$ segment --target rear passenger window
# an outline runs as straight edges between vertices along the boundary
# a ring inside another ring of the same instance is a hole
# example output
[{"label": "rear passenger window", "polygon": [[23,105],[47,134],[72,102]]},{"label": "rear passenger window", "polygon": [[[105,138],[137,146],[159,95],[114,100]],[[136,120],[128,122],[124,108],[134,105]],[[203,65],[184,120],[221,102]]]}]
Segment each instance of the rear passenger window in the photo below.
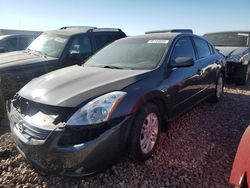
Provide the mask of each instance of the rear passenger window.
[{"label": "rear passenger window", "polygon": [[194,37],[193,40],[194,38],[194,42],[198,53],[198,57],[199,59],[204,58],[210,56],[210,50],[208,44],[205,40],[198,38]]},{"label": "rear passenger window", "polygon": [[107,45],[112,42],[113,42],[112,36],[110,35],[99,35],[99,34],[95,36],[95,43],[96,41],[97,50],[98,50],[103,47]]},{"label": "rear passenger window", "polygon": [[171,61],[175,60],[178,57],[190,57],[194,59],[195,61],[196,57],[195,59],[195,54],[192,43],[191,39],[188,37],[184,37],[180,39],[179,39],[175,45],[171,58]]}]

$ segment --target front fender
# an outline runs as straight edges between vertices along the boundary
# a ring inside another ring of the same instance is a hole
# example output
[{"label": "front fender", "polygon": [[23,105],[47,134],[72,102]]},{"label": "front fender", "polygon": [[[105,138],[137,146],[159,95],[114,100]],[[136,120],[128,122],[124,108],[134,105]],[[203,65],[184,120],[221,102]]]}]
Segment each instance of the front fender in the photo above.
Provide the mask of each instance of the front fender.
[{"label": "front fender", "polygon": [[113,113],[112,115],[113,119],[115,117],[123,116],[135,113],[139,111],[141,107],[142,106],[147,103],[147,102],[156,100],[161,101],[163,106],[164,106],[166,111],[165,111],[167,114],[167,109],[168,103],[167,99],[162,91],[158,90],[152,90],[154,91],[147,92],[146,91],[144,95],[141,95],[142,92],[138,91],[134,91],[133,93],[127,94],[123,100],[121,102]]}]

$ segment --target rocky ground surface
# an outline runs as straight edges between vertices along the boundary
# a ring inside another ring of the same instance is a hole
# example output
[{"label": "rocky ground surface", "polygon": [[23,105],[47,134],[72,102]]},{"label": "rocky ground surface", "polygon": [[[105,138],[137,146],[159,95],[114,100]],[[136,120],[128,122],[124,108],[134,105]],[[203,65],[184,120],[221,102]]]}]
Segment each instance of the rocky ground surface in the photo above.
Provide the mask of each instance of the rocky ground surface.
[{"label": "rocky ground surface", "polygon": [[113,167],[93,176],[82,178],[69,178],[58,176],[44,174],[43,172],[35,171],[17,151],[10,136],[9,130],[3,121],[0,127],[0,187],[144,187],[214,187],[221,188],[229,186],[228,182],[232,165],[238,144],[245,129],[250,123],[250,85],[246,86],[237,86],[230,84],[226,89],[223,101],[217,104],[209,103],[205,102],[179,118],[173,122],[171,127],[166,133],[162,133],[159,146],[155,155],[143,164],[136,163],[124,157],[117,163]]}]

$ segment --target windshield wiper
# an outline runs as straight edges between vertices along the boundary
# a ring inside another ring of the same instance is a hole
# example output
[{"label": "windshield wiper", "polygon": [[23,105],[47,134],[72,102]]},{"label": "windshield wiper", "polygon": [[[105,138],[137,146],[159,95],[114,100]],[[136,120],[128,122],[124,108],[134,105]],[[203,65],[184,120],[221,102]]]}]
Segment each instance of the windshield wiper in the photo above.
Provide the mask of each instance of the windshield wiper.
[{"label": "windshield wiper", "polygon": [[47,58],[48,55],[44,52],[39,51],[37,50],[33,50],[29,48],[27,48],[24,52],[31,54],[35,54],[34,53],[38,54],[43,57],[46,58]]},{"label": "windshield wiper", "polygon": [[105,65],[107,66],[103,66],[103,68],[116,69],[124,69],[124,68],[110,65]]},{"label": "windshield wiper", "polygon": [[27,48],[23,51],[26,53],[31,53],[32,50],[29,48]]},{"label": "windshield wiper", "polygon": [[47,58],[48,55],[44,52],[39,51],[37,50],[33,50],[33,52],[40,54],[42,57]]}]

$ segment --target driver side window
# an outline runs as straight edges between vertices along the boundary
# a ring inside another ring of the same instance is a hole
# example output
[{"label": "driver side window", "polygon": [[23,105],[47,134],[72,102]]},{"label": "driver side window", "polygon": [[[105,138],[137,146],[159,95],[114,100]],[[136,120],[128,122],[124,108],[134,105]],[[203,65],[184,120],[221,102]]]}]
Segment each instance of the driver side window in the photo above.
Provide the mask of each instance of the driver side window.
[{"label": "driver side window", "polygon": [[92,52],[91,43],[89,38],[88,37],[84,37],[80,36],[73,39],[73,40],[69,48],[69,53],[72,54],[87,54]]},{"label": "driver side window", "polygon": [[179,57],[189,57],[194,59],[194,60],[196,59],[195,54],[195,53],[192,42],[190,38],[191,37],[182,37],[182,38],[178,40],[174,47],[171,57],[171,62],[175,62],[175,59]]}]

